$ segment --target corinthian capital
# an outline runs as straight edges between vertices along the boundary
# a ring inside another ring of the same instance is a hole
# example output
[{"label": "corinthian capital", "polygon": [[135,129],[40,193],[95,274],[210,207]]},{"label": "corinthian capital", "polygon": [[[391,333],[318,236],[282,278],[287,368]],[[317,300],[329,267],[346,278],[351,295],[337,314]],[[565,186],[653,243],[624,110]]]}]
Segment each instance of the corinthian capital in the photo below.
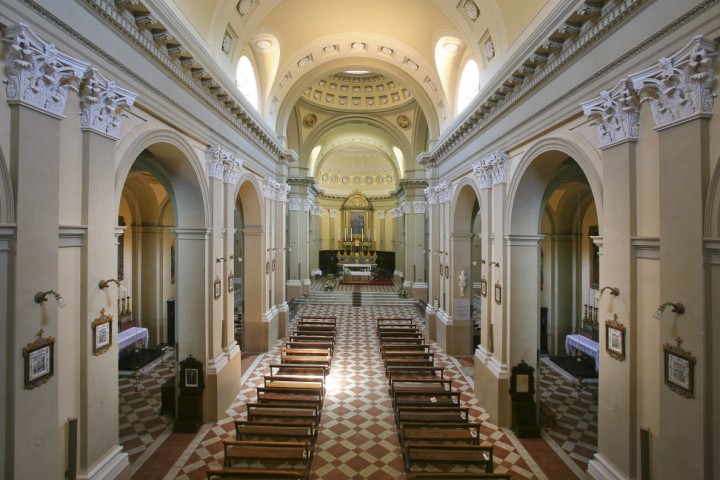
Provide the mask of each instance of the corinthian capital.
[{"label": "corinthian capital", "polygon": [[582,104],[584,114],[592,121],[591,125],[596,125],[600,145],[604,146],[627,140],[637,140],[638,134],[639,101],[630,79],[623,79],[610,91],[603,90],[598,97]]},{"label": "corinthian capital", "polygon": [[710,116],[716,94],[712,93],[714,74],[713,57],[717,54],[712,39],[704,36],[697,36],[681,50],[669,57],[660,58],[657,64],[645,70],[630,76],[634,87],[641,94],[641,102],[646,102],[650,104],[656,126],[660,127],[698,115]]},{"label": "corinthian capital", "polygon": [[7,29],[4,41],[9,44],[6,55],[6,65],[8,76],[6,89],[8,102],[24,104],[54,115],[62,115],[65,107],[69,90],[77,92],[81,79],[88,68],[87,64],[57,50],[54,45],[43,41],[22,22]]},{"label": "corinthian capital", "polygon": [[90,68],[85,76],[81,93],[81,128],[88,129],[117,139],[120,128],[122,117],[128,116],[127,112],[134,103],[137,94],[122,88],[106,78],[95,68]]}]

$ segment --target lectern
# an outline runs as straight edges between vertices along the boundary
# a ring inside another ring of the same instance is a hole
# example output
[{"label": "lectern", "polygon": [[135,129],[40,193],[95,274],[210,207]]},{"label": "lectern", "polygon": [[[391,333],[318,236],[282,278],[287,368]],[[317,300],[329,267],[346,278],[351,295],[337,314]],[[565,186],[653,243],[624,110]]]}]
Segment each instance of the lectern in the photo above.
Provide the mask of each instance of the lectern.
[{"label": "lectern", "polygon": [[537,438],[541,436],[537,420],[537,406],[534,397],[535,392],[534,371],[533,367],[521,360],[520,364],[513,366],[511,372],[510,387],[512,423],[512,429],[518,438]]},{"label": "lectern", "polygon": [[191,355],[184,360],[180,362],[180,369],[179,388],[180,392],[178,400],[178,414],[174,426],[174,432],[197,433],[203,422],[203,392],[205,387],[204,382],[203,364]]}]

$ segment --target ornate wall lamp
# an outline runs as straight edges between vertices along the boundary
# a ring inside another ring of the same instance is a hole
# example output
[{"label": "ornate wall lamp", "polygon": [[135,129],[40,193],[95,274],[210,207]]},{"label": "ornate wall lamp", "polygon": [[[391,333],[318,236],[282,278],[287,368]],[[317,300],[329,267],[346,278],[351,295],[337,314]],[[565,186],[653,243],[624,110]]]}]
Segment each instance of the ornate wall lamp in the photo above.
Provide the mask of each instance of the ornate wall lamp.
[{"label": "ornate wall lamp", "polygon": [[120,286],[120,282],[116,279],[113,278],[106,280],[100,280],[98,285],[99,289],[103,290],[106,288],[108,288],[111,283],[113,283],[119,286]]},{"label": "ornate wall lamp", "polygon": [[67,306],[67,302],[63,298],[60,293],[53,290],[43,292],[39,292],[35,294],[34,299],[36,303],[41,304],[47,300],[48,295],[53,295],[58,303],[58,308],[63,308]]},{"label": "ornate wall lamp", "polygon": [[671,312],[679,314],[685,314],[685,308],[683,304],[679,303],[666,302],[660,305],[652,317],[658,320],[662,318],[664,311],[666,307],[671,306],[672,308]]},{"label": "ornate wall lamp", "polygon": [[500,268],[500,264],[499,262],[495,262],[493,261],[489,263],[489,266],[493,266],[493,265],[497,267],[498,268]]},{"label": "ornate wall lamp", "polygon": [[619,296],[619,289],[620,288],[616,287],[605,286],[600,289],[595,293],[594,297],[596,301],[600,301],[600,299],[605,290],[609,290],[610,294],[613,296]]}]

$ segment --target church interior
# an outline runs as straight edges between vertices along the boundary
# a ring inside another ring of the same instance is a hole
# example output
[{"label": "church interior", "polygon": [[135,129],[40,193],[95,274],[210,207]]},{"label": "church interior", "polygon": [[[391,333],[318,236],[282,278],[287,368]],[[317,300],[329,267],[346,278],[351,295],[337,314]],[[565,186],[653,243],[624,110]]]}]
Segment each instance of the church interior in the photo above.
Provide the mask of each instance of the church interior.
[{"label": "church interior", "polygon": [[719,0],[112,0],[0,0],[0,29],[3,41],[0,131],[0,350],[4,352],[0,414],[0,471],[6,479],[413,479],[492,478],[625,480],[720,479],[720,325],[720,141],[720,122],[714,119],[720,21]]}]

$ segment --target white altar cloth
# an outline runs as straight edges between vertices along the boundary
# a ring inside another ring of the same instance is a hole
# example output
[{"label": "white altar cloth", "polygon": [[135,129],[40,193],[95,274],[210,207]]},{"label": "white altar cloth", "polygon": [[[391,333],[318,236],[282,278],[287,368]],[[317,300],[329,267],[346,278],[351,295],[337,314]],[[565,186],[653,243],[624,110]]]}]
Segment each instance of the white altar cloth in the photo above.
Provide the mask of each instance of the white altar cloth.
[{"label": "white altar cloth", "polygon": [[137,342],[141,342],[144,349],[148,347],[149,337],[148,328],[137,327],[133,327],[119,333],[118,349],[121,350]]},{"label": "white altar cloth", "polygon": [[352,276],[370,276],[373,274],[369,271],[351,271],[350,274]]},{"label": "white altar cloth", "polygon": [[571,334],[566,336],[565,345],[565,349],[568,354],[570,354],[576,350],[578,350],[592,357],[595,362],[595,370],[599,371],[599,343],[580,335],[576,334]]}]

